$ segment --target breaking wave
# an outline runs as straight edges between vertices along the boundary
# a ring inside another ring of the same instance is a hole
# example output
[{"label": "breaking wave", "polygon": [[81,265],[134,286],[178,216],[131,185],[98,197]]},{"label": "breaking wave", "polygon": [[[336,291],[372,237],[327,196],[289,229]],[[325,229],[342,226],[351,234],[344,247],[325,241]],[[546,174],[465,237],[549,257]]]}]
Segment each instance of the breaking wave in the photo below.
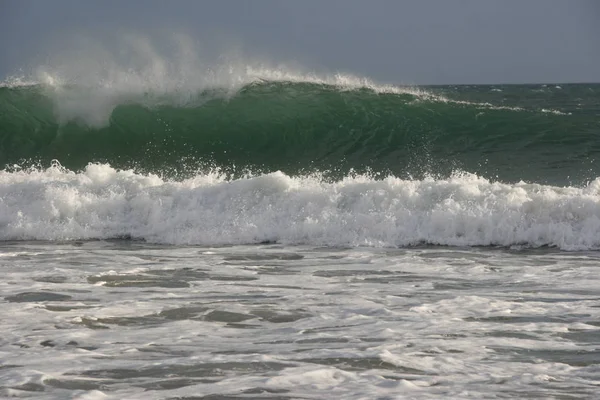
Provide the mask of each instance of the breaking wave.
[{"label": "breaking wave", "polygon": [[140,174],[130,170],[117,170],[104,164],[90,164],[77,174],[58,165],[43,170],[0,172],[0,240],[75,240],[125,238],[140,239],[154,243],[212,245],[243,244],[270,242],[322,246],[366,246],[389,247],[427,244],[461,246],[550,246],[568,250],[597,249],[600,245],[600,178],[581,188],[522,183],[510,184],[492,182],[472,174],[456,174],[447,179],[402,180],[393,176],[377,180],[365,175],[348,176],[336,182],[329,182],[318,176],[292,177],[281,172],[231,179],[218,172],[198,175],[182,181],[166,180],[152,174]]}]

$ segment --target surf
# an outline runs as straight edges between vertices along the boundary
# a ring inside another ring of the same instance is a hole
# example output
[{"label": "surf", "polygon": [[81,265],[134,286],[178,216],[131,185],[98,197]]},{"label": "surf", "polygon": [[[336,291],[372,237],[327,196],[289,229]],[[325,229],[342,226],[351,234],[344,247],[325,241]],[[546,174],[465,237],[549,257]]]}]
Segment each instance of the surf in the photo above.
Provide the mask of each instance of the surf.
[{"label": "surf", "polygon": [[153,174],[140,174],[130,170],[118,170],[104,164],[90,164],[78,173],[56,164],[46,169],[0,172],[0,240],[49,240],[53,241],[128,238],[163,244],[215,246],[219,245],[269,243],[342,247],[401,247],[418,245],[532,247],[548,246],[566,250],[587,250],[600,248],[600,178],[580,188],[523,183],[509,184],[494,182],[469,173],[455,174],[448,179],[405,180],[392,176],[377,179],[367,175],[349,175],[336,182],[329,182],[319,176],[289,176],[280,171],[231,179],[218,170],[180,181],[165,179]]}]

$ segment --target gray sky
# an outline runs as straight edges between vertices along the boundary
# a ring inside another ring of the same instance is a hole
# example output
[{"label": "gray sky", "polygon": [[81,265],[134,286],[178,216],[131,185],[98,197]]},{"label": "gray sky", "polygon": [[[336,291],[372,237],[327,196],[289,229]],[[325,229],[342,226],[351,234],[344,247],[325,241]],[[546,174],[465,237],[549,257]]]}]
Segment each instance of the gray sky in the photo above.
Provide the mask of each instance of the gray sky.
[{"label": "gray sky", "polygon": [[145,35],[159,42],[164,35],[183,33],[207,46],[228,51],[231,46],[273,62],[292,63],[323,72],[347,72],[384,82],[412,84],[466,83],[581,82],[600,82],[600,0],[171,0],[0,0],[0,77],[31,68],[49,53],[62,51],[69,41],[64,38],[83,35],[101,42],[125,33]]}]

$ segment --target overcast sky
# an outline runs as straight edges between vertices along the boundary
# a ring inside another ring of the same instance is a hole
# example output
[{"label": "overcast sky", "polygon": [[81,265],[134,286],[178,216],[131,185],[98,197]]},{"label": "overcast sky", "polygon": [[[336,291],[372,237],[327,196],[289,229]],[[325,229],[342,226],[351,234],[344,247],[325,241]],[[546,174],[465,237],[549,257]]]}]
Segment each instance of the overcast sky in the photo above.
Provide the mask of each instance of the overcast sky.
[{"label": "overcast sky", "polygon": [[294,63],[316,71],[331,72],[341,71],[369,77],[382,82],[411,84],[560,82],[600,82],[600,0],[171,0],[0,0],[0,77],[33,67],[48,51],[59,52],[70,42],[64,38],[82,35],[101,41],[126,33],[143,35],[159,42],[161,36],[176,33],[186,34],[207,46],[220,47],[225,53],[232,46],[275,63]]}]

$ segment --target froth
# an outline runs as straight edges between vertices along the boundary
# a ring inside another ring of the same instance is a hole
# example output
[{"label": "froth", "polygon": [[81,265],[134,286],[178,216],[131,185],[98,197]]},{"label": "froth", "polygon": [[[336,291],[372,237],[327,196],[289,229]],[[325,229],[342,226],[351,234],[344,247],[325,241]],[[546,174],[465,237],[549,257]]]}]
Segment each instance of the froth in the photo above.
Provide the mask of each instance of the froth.
[{"label": "froth", "polygon": [[600,248],[600,178],[583,187],[557,187],[523,183],[511,184],[496,183],[470,174],[458,174],[448,179],[403,180],[393,177],[377,180],[367,176],[349,176],[337,182],[328,182],[317,176],[291,177],[280,172],[231,180],[218,173],[202,174],[184,181],[168,181],[157,176],[117,170],[108,165],[91,164],[79,174],[56,166],[43,170],[0,172],[0,240],[63,240],[132,237],[157,243],[213,245],[272,242],[334,246],[406,246],[426,243],[438,245],[499,245],[554,246],[568,250]]}]

